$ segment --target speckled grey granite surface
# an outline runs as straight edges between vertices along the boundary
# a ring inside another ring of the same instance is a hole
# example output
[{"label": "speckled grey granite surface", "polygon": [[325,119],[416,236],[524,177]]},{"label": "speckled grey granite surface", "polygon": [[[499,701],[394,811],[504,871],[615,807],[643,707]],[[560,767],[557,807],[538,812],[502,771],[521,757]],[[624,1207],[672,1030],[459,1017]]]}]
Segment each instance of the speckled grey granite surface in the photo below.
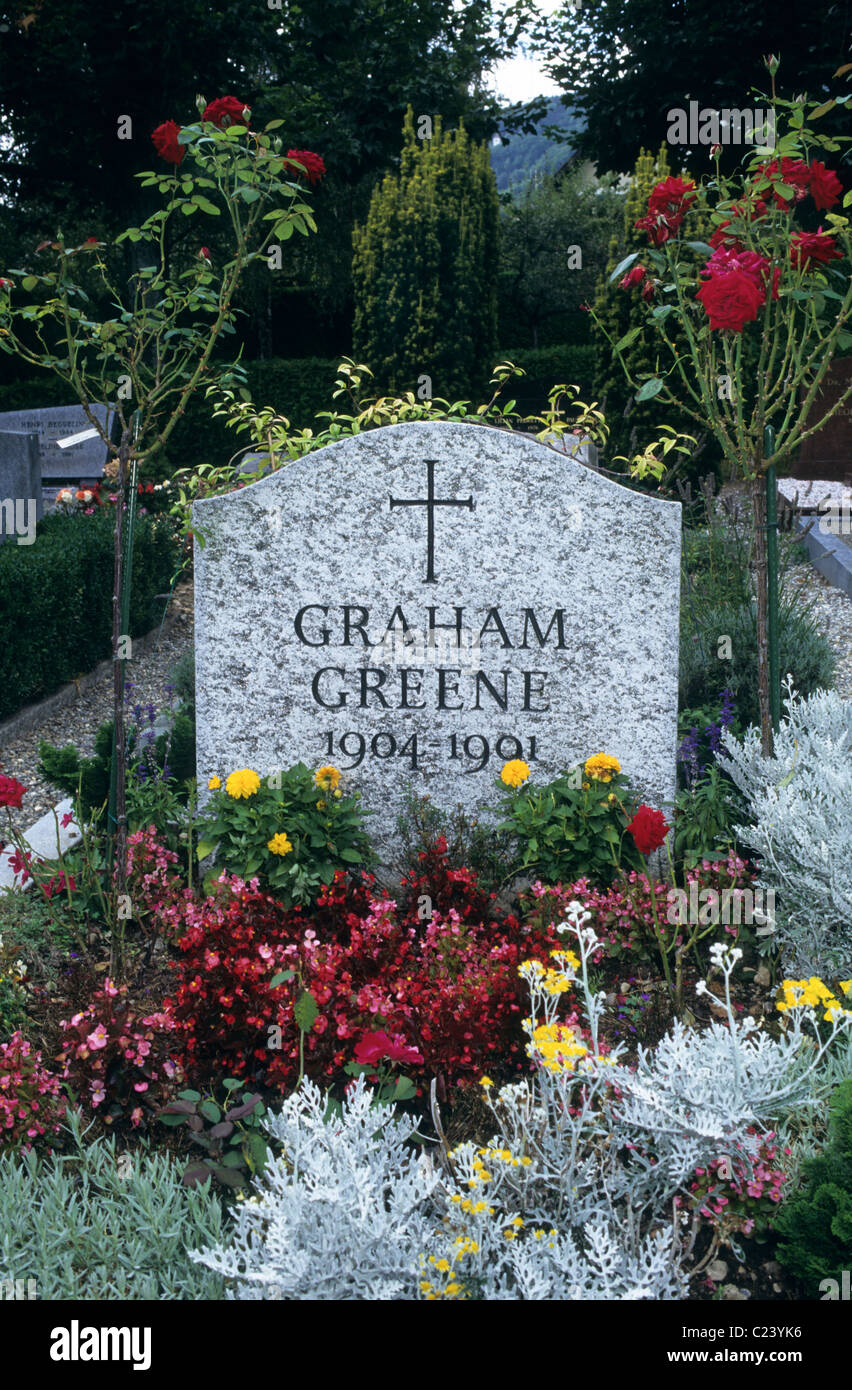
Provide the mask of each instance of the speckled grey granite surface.
[{"label": "speckled grey granite surface", "polygon": [[[494,803],[494,781],[506,759],[529,760],[535,780],[543,780],[598,751],[616,755],[644,799],[657,806],[674,797],[680,564],[680,506],[626,490],[552,449],[494,428],[448,422],[419,422],[380,429],[331,445],[241,490],[194,504],[192,526],[206,538],[194,551],[199,782],[244,766],[266,775],[301,759],[313,767],[333,762],[360,788],[378,841],[390,839],[407,781],[445,807]],[[426,635],[431,620],[449,638],[463,628],[458,652],[401,652],[403,624]],[[429,510],[435,522],[431,577],[427,542]],[[427,507],[429,460],[433,460],[434,508]]]}]

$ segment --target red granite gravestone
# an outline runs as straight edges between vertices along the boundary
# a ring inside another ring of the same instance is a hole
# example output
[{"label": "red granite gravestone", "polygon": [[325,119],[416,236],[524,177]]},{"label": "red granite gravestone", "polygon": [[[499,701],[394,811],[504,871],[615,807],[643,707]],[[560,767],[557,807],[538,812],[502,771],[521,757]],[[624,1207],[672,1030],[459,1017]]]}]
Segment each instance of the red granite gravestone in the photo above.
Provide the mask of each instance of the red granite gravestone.
[{"label": "red granite gravestone", "polygon": [[[791,468],[791,477],[804,479],[837,481],[852,486],[852,395],[821,429],[804,441]],[[834,362],[828,371],[809,415],[810,422],[821,418],[827,409],[840,398],[852,383],[852,358],[843,358]]]}]

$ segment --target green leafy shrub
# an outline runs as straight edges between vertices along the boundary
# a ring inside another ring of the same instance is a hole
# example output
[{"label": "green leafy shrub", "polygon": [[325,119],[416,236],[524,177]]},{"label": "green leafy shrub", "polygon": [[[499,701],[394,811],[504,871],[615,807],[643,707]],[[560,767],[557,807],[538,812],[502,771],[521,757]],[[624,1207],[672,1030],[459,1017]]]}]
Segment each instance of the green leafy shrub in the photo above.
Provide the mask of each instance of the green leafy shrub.
[{"label": "green leafy shrub", "polygon": [[841,1284],[843,1271],[852,1271],[852,1079],[836,1087],[830,1102],[831,1125],[829,1142],[824,1152],[803,1163],[804,1189],[782,1206],[774,1223],[775,1230],[781,1239],[778,1249],[778,1259],[805,1287],[812,1298],[824,1292],[822,1281],[832,1279]]},{"label": "green leafy shrub", "polygon": [[[0,718],[13,713],[22,706],[45,696],[90,670],[110,655],[113,613],[113,512],[108,508],[88,516],[49,515],[40,522],[33,545],[6,544],[0,547],[0,622],[4,635],[0,648]],[[178,561],[179,543],[174,524],[166,517],[139,517],[136,529],[129,627],[131,637],[148,631],[156,619],[154,596],[168,591]]]},{"label": "green leafy shrub", "polygon": [[238,1095],[244,1084],[240,1079],[228,1077],[221,1083],[226,1095],[217,1102],[214,1093],[187,1089],[178,1093],[178,1099],[166,1105],[157,1115],[162,1123],[171,1126],[187,1125],[190,1140],[204,1150],[206,1157],[190,1161],[181,1179],[188,1187],[206,1182],[212,1177],[227,1188],[248,1188],[253,1175],[263,1172],[269,1152],[262,1120],[267,1111],[259,1094],[244,1090]]},{"label": "green leafy shrub", "polygon": [[[588,771],[588,762],[562,774],[541,788],[521,785],[505,792],[506,819],[502,827],[517,837],[518,851],[514,866],[515,873],[537,877],[547,884],[566,883],[584,878],[592,885],[609,886],[621,868],[643,870],[646,866],[626,828],[632,814],[625,804],[629,780],[618,770],[611,770],[608,776]],[[501,775],[504,781],[510,762]]]},{"label": "green leafy shrub", "polygon": [[[699,631],[684,603],[680,636],[679,693],[681,707],[712,706],[724,685],[734,692],[738,719],[743,728],[758,721],[759,713],[755,654],[757,637],[756,608],[753,604],[721,605],[704,613]],[[836,659],[828,641],[817,629],[810,615],[797,604],[784,601],[779,608],[779,656],[781,673],[792,673],[794,686],[804,696],[833,686]],[[731,638],[731,657],[719,656],[719,639],[723,635]]]},{"label": "green leafy shrub", "polygon": [[225,1281],[191,1262],[186,1250],[224,1236],[223,1211],[209,1184],[188,1190],[181,1181],[181,1164],[170,1155],[149,1153],[142,1148],[119,1155],[113,1135],[84,1145],[78,1115],[68,1116],[73,1148],[61,1156],[42,1158],[32,1151],[17,1159],[12,1155],[0,1155],[0,1280],[35,1280],[37,1298],[44,1300],[215,1300],[224,1297]]},{"label": "green leafy shrub", "polygon": [[289,769],[262,779],[247,768],[231,773],[222,789],[217,778],[211,778],[213,794],[198,827],[197,857],[201,860],[216,850],[214,878],[224,870],[248,881],[256,876],[262,887],[288,906],[314,902],[323,886],[330,885],[336,870],[368,865],[372,859],[358,794],[343,797],[338,786],[340,775],[336,768],[326,767],[313,774],[302,762]]},{"label": "green leafy shrub", "polygon": [[428,140],[418,140],[411,106],[403,123],[403,145],[398,173],[388,173],[373,192],[366,221],[353,229],[354,349],[362,361],[370,362],[380,387],[395,391],[415,388],[421,373],[428,373],[437,396],[447,397],[481,391],[497,348],[497,281],[499,226],[498,196],[487,145],[474,143],[461,122],[455,131],[444,132],[439,115],[434,118],[434,132]]}]

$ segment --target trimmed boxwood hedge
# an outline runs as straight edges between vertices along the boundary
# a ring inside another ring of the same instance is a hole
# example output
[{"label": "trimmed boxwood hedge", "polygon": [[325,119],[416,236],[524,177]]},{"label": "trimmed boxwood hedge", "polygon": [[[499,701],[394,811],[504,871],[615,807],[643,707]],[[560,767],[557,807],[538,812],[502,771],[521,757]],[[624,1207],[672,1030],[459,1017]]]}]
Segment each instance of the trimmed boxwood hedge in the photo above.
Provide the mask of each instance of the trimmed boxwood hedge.
[{"label": "trimmed boxwood hedge", "polygon": [[[316,413],[334,408],[347,412],[349,402],[331,399],[340,358],[263,359],[245,363],[250,391],[257,406],[271,405],[296,428],[322,429],[324,422],[316,422]],[[528,373],[509,394],[516,396],[519,409],[532,415],[546,408],[548,391],[557,382],[577,383],[583,399],[589,400],[593,394],[594,349],[590,346],[569,344],[537,348],[500,348],[495,361],[511,360]],[[246,435],[237,435],[211,414],[211,404],[201,389],[194,394],[168,441],[165,458],[153,461],[144,474],[159,480],[181,468],[193,468],[202,463],[221,465],[250,442]],[[46,373],[0,385],[0,411],[74,403],[62,382]],[[383,391],[382,383],[366,380],[365,391]]]},{"label": "trimmed boxwood hedge", "polygon": [[[0,718],[4,718],[88,671],[111,654],[113,574],[113,508],[87,515],[49,515],[39,523],[35,543],[23,546],[10,539],[0,546],[0,672]],[[178,563],[180,543],[174,524],[167,517],[139,516],[135,533],[129,633],[137,637],[152,627],[158,618],[153,596],[168,592]]]}]

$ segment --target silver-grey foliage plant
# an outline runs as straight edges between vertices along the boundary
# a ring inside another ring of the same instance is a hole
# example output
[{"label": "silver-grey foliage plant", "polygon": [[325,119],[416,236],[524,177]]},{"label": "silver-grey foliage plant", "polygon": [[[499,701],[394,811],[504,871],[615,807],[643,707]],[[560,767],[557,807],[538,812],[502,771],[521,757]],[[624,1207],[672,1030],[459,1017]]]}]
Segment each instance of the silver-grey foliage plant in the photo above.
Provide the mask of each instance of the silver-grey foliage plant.
[{"label": "silver-grey foliage plant", "polygon": [[213,1300],[223,1298],[224,1284],[218,1276],[190,1262],[186,1250],[191,1246],[224,1238],[223,1210],[208,1183],[189,1189],[181,1182],[182,1163],[170,1155],[144,1152],[118,1153],[113,1137],[85,1144],[79,1114],[68,1114],[73,1147],[69,1152],[45,1157],[31,1150],[19,1156],[10,1151],[0,1156],[0,1285],[33,1281],[38,1300]]},{"label": "silver-grey foliage plant", "polygon": [[[524,1023],[534,1075],[494,1095],[485,1079],[496,1134],[485,1147],[468,1142],[438,1157],[412,1151],[413,1120],[376,1106],[362,1076],[337,1114],[315,1086],[306,1081],[268,1125],[282,1150],[256,1182],[254,1196],[239,1205],[230,1242],[191,1256],[228,1280],[230,1297],[351,1300],[475,1297],[491,1300],[672,1299],[686,1296],[696,1222],[673,1199],[685,1196],[696,1170],[735,1152],[749,1164],[768,1125],[792,1106],[812,1103],[828,1049],[852,1025],[852,1013],[841,1009],[816,1041],[804,1046],[814,1011],[791,1008],[787,1030],[777,1040],[733,1011],[729,981],[742,952],[714,945],[710,954],[724,984],[726,1020],[703,1031],[676,1026],[655,1050],[641,1051],[636,1066],[627,1066],[620,1047],[602,1056],[597,1036],[605,997],[589,989],[588,963],[599,942],[577,918],[571,924],[581,954],[559,953],[550,969],[532,960],[520,969],[531,993],[531,1015]],[[558,1021],[559,998],[576,982],[586,1015],[585,1034]]]},{"label": "silver-grey foliage plant", "polygon": [[775,757],[763,757],[759,730],[752,726],[740,740],[726,733],[725,750],[718,759],[746,798],[750,825],[736,827],[737,836],[761,857],[758,885],[776,892],[776,938],[786,974],[798,977],[845,975],[852,965],[852,700],[844,700],[835,692],[818,691],[805,699],[798,698],[788,677],[786,713],[775,736]]}]

